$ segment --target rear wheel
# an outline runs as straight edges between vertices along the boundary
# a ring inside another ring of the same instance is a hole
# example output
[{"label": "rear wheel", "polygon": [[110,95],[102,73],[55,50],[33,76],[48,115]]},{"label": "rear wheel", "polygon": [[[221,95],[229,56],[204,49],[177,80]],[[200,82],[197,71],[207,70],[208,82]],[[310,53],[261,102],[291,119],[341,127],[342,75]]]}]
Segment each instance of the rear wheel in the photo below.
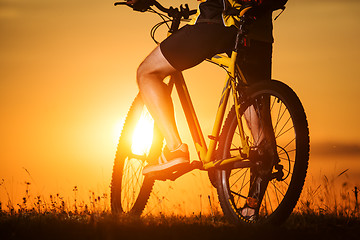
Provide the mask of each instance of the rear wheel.
[{"label": "rear wheel", "polygon": [[163,139],[158,130],[154,127],[154,123],[143,102],[139,94],[133,102],[127,115],[119,141],[113,168],[111,187],[111,208],[113,213],[127,213],[140,215],[145,207],[153,186],[154,180],[144,176],[141,171],[147,163],[157,158],[161,152]]},{"label": "rear wheel", "polygon": [[[244,224],[283,223],[291,213],[297,202],[303,187],[308,165],[309,153],[309,132],[305,113],[300,101],[294,92],[286,85],[277,81],[270,81],[257,84],[249,88],[245,95],[240,112],[244,123],[253,117],[249,112],[257,114],[257,118],[261,120],[259,126],[271,126],[272,138],[275,160],[267,167],[268,171],[261,171],[256,163],[266,162],[266,158],[255,163],[250,157],[251,167],[241,168],[228,167],[217,171],[217,189],[220,203],[226,217],[232,222],[238,224]],[[233,107],[226,120],[219,142],[219,157],[223,159],[238,155],[241,147],[238,124],[234,107]],[[253,191],[254,182],[260,174],[267,180],[262,186],[261,193],[255,208],[256,216],[249,217],[243,212],[248,209]],[[248,124],[243,124],[252,149],[256,149],[258,144],[250,129]],[[261,123],[265,119],[272,124]],[[269,130],[264,129],[259,131],[264,133]],[[245,111],[248,114],[245,119]]]}]

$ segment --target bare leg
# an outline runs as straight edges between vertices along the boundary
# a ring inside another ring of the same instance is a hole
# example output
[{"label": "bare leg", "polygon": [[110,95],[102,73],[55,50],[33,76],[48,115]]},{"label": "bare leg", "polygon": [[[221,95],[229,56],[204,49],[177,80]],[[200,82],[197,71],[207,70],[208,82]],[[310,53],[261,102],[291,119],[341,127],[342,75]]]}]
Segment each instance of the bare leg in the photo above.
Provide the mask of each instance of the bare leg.
[{"label": "bare leg", "polygon": [[181,140],[175,122],[173,105],[169,90],[168,91],[167,85],[163,83],[164,78],[177,71],[168,62],[160,51],[160,47],[156,47],[146,58],[139,67],[137,73],[137,82],[144,102],[165,138],[169,150],[173,150],[181,145]]},{"label": "bare leg", "polygon": [[263,129],[260,123],[260,120],[256,111],[254,107],[255,106],[249,106],[245,111],[244,115],[247,122],[247,124],[250,130],[254,140],[254,145],[255,147],[259,145],[265,138],[265,134]]}]

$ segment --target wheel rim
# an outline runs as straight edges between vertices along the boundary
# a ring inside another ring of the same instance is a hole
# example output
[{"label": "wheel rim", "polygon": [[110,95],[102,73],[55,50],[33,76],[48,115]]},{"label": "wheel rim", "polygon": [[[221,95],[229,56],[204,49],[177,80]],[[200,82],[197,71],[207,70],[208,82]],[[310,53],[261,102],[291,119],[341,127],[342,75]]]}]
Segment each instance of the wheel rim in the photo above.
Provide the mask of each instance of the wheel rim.
[{"label": "wheel rim", "polygon": [[142,174],[142,170],[146,163],[145,162],[135,158],[126,158],[124,164],[122,181],[121,186],[121,204],[124,212],[130,212],[133,208],[138,198],[145,179]]},{"label": "wheel rim", "polygon": [[[294,171],[295,161],[297,151],[296,142],[296,131],[291,114],[286,106],[286,103],[276,96],[270,95],[270,109],[273,129],[275,134],[278,155],[280,160],[279,164],[283,167],[283,177],[277,179],[273,179],[269,181],[268,185],[259,209],[258,219],[255,221],[261,221],[267,218],[271,215],[275,213],[278,208],[282,203],[289,188]],[[249,192],[250,184],[250,168],[245,168],[243,169],[233,169],[222,175],[226,178],[228,194],[231,206],[239,218],[244,219],[240,212],[244,206]],[[239,136],[238,128],[234,129],[237,126],[236,117],[233,122],[232,132],[235,130],[231,144],[227,144],[229,151],[229,156],[234,156],[239,154],[240,139]],[[252,137],[249,129],[245,129],[245,133],[249,138],[250,145],[253,146],[258,141]],[[279,171],[273,167],[272,172],[274,173]],[[243,118],[243,122],[246,122],[244,115]]]},{"label": "wheel rim", "polygon": [[136,213],[138,210],[136,206],[140,196],[143,190],[143,185],[148,181],[142,173],[144,166],[148,163],[147,160],[151,147],[153,134],[153,130],[154,122],[145,106],[143,108],[139,118],[132,132],[131,136],[128,137],[128,141],[132,143],[128,145],[127,157],[124,160],[122,173],[121,188],[121,200],[122,211],[126,213],[133,212],[131,213]]}]

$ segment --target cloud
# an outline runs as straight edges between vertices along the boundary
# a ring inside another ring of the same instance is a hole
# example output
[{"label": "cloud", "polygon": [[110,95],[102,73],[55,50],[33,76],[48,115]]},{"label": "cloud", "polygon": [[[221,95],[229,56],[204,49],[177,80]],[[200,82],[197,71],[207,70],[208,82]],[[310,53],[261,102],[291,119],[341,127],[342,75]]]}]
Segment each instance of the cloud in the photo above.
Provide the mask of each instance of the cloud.
[{"label": "cloud", "polygon": [[354,143],[350,144],[346,143],[337,143],[333,142],[331,143],[319,143],[311,144],[311,155],[359,155],[360,157],[360,144]]},{"label": "cloud", "polygon": [[24,1],[20,0],[2,0],[0,3],[0,19],[4,20],[5,19],[12,19],[17,18],[30,13],[30,15],[34,15],[38,12],[41,11],[45,11],[51,8],[56,8],[58,5],[63,4],[67,4],[66,2],[64,3],[64,1],[70,1],[68,0],[61,1],[59,0],[51,0],[53,1],[41,0]]},{"label": "cloud", "polygon": [[20,13],[19,8],[20,10],[21,2],[18,0],[4,0],[0,2],[0,18],[1,20],[8,19],[13,19],[19,17]]},{"label": "cloud", "polygon": [[2,7],[0,4],[0,19],[4,20],[5,19],[13,19],[18,17],[19,15],[19,11],[14,8],[8,7]]}]

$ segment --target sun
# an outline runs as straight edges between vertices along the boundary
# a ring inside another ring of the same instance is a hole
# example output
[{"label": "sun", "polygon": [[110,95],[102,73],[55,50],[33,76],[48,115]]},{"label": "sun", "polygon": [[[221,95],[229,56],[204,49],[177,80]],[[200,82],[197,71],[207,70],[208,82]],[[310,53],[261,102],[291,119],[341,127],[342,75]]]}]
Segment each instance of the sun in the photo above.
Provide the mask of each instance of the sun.
[{"label": "sun", "polygon": [[153,130],[154,122],[151,116],[145,107],[142,112],[141,116],[135,128],[132,139],[132,145],[131,149],[133,154],[140,155],[145,155],[149,152],[151,145],[153,137]]}]

